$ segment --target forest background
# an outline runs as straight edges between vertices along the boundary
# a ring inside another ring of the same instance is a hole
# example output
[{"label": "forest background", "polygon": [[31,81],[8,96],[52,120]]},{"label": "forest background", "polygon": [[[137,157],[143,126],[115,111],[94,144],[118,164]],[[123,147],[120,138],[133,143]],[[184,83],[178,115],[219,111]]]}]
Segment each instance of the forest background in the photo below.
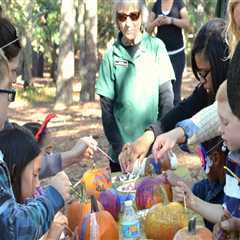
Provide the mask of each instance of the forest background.
[{"label": "forest background", "polygon": [[[19,71],[19,82],[23,81],[24,92],[28,91],[34,95],[34,78],[48,78],[48,83],[51,83],[55,88],[51,93],[56,108],[72,105],[77,90],[77,101],[91,101],[95,100],[95,84],[99,63],[105,49],[113,42],[116,35],[116,28],[114,22],[113,0],[9,0],[1,0],[2,14],[12,20],[18,29],[18,34],[23,46]],[[190,31],[185,33],[185,41],[187,57],[187,64],[190,65],[190,51],[195,34],[202,24],[215,15],[217,0],[185,0],[192,26]],[[154,1],[152,0],[146,0],[147,5],[150,11]],[[73,89],[74,82],[77,82],[78,89]]]},{"label": "forest background", "polygon": [[[107,47],[113,43],[116,33],[114,22],[114,12],[112,0],[1,0],[2,15],[8,17],[16,26],[23,48],[21,55],[21,63],[18,71],[19,75],[15,86],[17,90],[17,100],[10,105],[9,114],[10,120],[21,124],[32,121],[42,122],[48,112],[54,112],[58,115],[48,125],[49,129],[52,134],[52,140],[55,151],[64,151],[72,147],[78,138],[89,135],[93,136],[103,150],[107,152],[108,144],[102,128],[100,107],[94,88],[102,55]],[[189,56],[193,40],[199,27],[214,16],[217,9],[218,15],[225,15],[227,0],[185,0],[192,26],[190,31],[185,34],[185,42],[187,58],[187,65],[184,72],[182,93],[184,98],[189,95],[197,82],[191,72]],[[203,175],[198,173],[201,169],[198,157],[179,153],[178,156],[183,165],[188,165],[194,180],[200,179]],[[79,163],[79,167],[72,166],[66,171],[73,183],[79,180],[84,171],[91,166],[91,162],[83,160]],[[93,159],[102,167],[108,164],[107,159],[97,151]],[[150,10],[154,0],[147,0],[148,7]]]}]

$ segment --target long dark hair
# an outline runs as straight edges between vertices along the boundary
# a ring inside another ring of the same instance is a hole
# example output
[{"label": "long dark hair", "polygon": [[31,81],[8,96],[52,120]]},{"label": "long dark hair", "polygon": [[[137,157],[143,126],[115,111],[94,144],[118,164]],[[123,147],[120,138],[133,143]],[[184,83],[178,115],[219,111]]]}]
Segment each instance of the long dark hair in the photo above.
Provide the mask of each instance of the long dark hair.
[{"label": "long dark hair", "polygon": [[32,134],[26,129],[15,124],[13,129],[5,129],[0,132],[0,149],[4,156],[4,160],[6,163],[9,170],[10,174],[11,181],[15,197],[18,203],[21,201],[21,176],[26,166],[30,162],[40,154],[40,149],[39,145]]},{"label": "long dark hair", "polygon": [[195,39],[192,50],[191,54],[192,70],[196,78],[200,80],[197,73],[199,69],[197,67],[195,60],[195,54],[202,53],[209,62],[211,67],[211,70],[214,99],[218,88],[222,82],[226,79],[229,62],[229,57],[228,59],[229,51],[228,46],[226,40],[226,24],[224,20],[219,18],[216,18],[211,20],[201,27]]},{"label": "long dark hair", "polygon": [[[21,45],[19,40],[17,40],[18,38],[16,30],[12,23],[6,18],[1,18],[0,16],[0,48],[5,47],[3,49],[5,55],[9,61],[14,58],[18,55],[21,49]],[[9,46],[3,47],[8,44],[11,43]]]}]

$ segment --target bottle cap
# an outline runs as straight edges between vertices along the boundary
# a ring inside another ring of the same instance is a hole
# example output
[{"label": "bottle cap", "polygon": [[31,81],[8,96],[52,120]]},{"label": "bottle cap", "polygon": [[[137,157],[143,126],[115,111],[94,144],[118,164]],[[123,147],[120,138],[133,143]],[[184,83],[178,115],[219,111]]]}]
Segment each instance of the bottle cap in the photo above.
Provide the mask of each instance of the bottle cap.
[{"label": "bottle cap", "polygon": [[132,200],[128,200],[124,202],[125,206],[132,206]]}]

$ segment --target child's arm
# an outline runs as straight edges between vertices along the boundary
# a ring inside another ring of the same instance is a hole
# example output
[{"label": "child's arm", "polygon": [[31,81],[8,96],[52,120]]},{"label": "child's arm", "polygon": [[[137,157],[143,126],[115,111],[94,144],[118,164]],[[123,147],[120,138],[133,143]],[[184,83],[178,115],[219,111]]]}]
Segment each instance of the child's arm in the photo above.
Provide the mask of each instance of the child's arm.
[{"label": "child's arm", "polygon": [[74,146],[73,148],[68,151],[60,153],[57,153],[47,154],[43,157],[42,166],[41,164],[40,179],[41,179],[52,176],[63,170],[65,168],[71,165],[80,161],[84,158],[92,158],[94,152],[96,148],[97,143],[93,138],[89,137],[83,137],[85,138],[80,138]]},{"label": "child's arm", "polygon": [[11,186],[7,168],[4,162],[0,162],[0,217],[1,235],[1,239],[17,239],[21,240],[26,239],[39,239],[48,229],[51,223],[56,212],[63,207],[64,203],[63,199],[59,193],[52,187],[47,187],[40,196],[35,199],[28,199],[25,204],[21,204],[17,203],[14,197],[13,192]]},{"label": "child's arm", "polygon": [[80,161],[84,158],[92,158],[94,153],[96,149],[97,143],[92,137],[82,137],[84,138],[80,138],[71,150],[64,152],[61,153],[62,161],[62,167],[63,169],[71,165]]},{"label": "child's arm", "polygon": [[176,200],[180,201],[184,201],[184,197],[186,202],[187,207],[191,208],[192,210],[196,212],[204,218],[213,223],[216,223],[220,221],[224,213],[224,210],[221,204],[213,204],[202,200],[194,195],[191,190],[186,184],[182,182],[178,182],[178,184],[176,188],[175,187],[176,193]]}]

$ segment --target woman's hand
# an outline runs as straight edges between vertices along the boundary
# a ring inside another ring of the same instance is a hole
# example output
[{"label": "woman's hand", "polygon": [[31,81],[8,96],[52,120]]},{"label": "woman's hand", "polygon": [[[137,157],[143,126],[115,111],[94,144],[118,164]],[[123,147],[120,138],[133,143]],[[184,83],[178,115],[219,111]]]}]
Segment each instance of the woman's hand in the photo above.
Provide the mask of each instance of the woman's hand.
[{"label": "woman's hand", "polygon": [[161,15],[156,18],[157,22],[157,26],[170,25],[172,22],[172,18],[167,16]]},{"label": "woman's hand", "polygon": [[119,156],[119,161],[124,171],[132,171],[133,169],[134,161],[136,160],[141,162],[138,163],[141,163],[147,154],[154,140],[154,136],[153,132],[149,130],[150,131],[146,131],[142,136],[137,139],[132,143],[125,144],[123,147],[122,151]]},{"label": "woman's hand", "polygon": [[152,151],[153,155],[153,158],[160,161],[161,163],[161,159],[166,155],[168,151],[172,149],[177,143],[184,142],[184,132],[182,128],[176,128],[172,130],[163,134],[159,135],[156,139],[153,145]]}]

